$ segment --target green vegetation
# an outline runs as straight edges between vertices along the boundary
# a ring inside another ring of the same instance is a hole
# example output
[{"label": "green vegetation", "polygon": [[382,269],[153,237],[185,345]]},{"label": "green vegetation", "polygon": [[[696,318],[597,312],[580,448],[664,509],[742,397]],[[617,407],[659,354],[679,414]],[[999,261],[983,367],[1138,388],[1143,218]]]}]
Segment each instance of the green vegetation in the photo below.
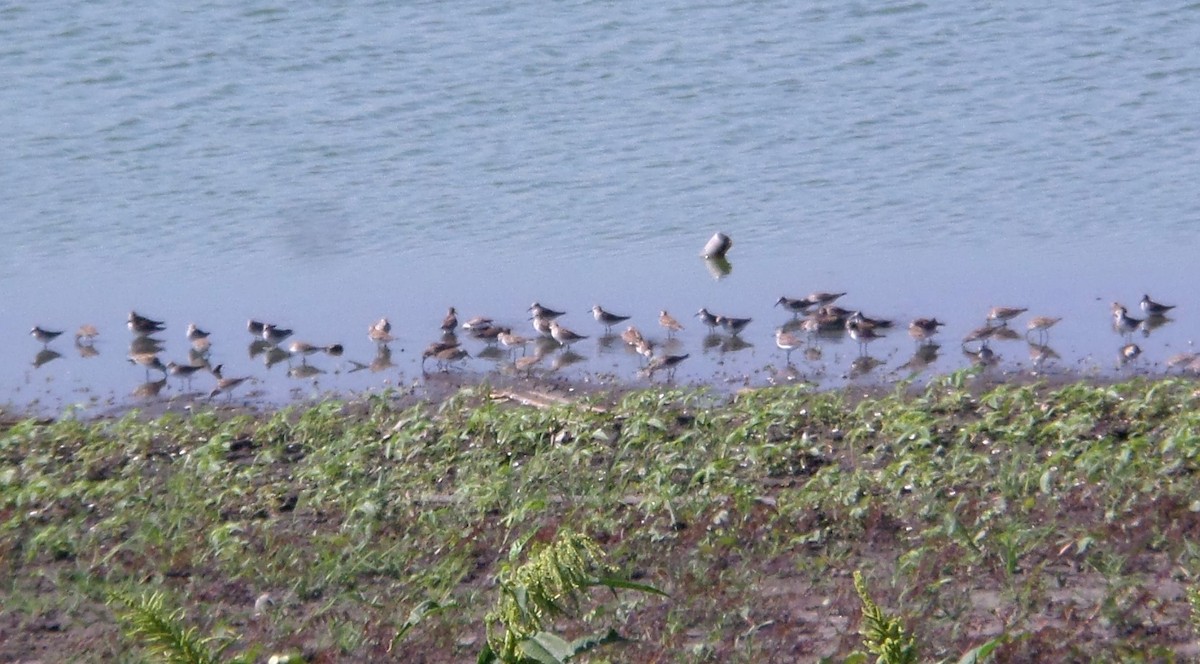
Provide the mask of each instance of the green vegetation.
[{"label": "green vegetation", "polygon": [[210,411],[148,419],[135,413],[114,421],[10,421],[0,437],[0,660],[125,661],[144,651],[122,635],[122,628],[140,630],[139,642],[194,643],[200,656],[259,658],[265,653],[296,653],[295,661],[473,662],[480,653],[530,656],[532,638],[580,661],[681,662],[855,661],[867,633],[885,641],[923,661],[957,661],[963,652],[998,661],[1183,661],[1200,655],[1192,609],[1200,571],[1200,391],[1183,380],[974,388],[972,375],[960,372],[926,388],[870,395],[777,387],[727,397],[701,391],[641,391],[540,408],[515,404],[479,386],[439,404],[403,405],[390,394],[261,416]]}]

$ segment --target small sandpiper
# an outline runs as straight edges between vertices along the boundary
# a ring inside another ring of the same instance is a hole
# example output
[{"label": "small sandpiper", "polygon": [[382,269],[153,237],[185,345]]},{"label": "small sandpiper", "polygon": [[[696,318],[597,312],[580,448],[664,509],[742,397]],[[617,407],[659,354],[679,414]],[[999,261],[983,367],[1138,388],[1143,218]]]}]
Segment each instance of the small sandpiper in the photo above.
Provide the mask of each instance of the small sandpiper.
[{"label": "small sandpiper", "polygon": [[599,304],[592,307],[593,317],[605,327],[606,333],[610,333],[612,326],[628,320],[631,316],[624,316],[605,311]]},{"label": "small sandpiper", "polygon": [[631,325],[621,334],[621,338],[627,345],[635,346],[644,339],[640,331],[635,326]]},{"label": "small sandpiper", "polygon": [[981,342],[982,347],[987,347],[987,343],[996,333],[997,329],[995,326],[985,325],[984,327],[980,327],[970,331],[963,337],[962,344],[965,345],[977,341]]},{"label": "small sandpiper", "polygon": [[236,377],[226,378],[222,376],[222,369],[223,365],[218,365],[210,371],[217,379],[216,386],[209,395],[210,399],[223,392],[229,394],[232,399],[232,391],[246,381],[248,377]]},{"label": "small sandpiper", "polygon": [[565,314],[565,312],[554,310],[544,306],[537,302],[531,304],[528,310],[532,317],[538,317],[550,320],[557,318]]},{"label": "small sandpiper", "polygon": [[390,321],[386,318],[382,318],[368,328],[368,339],[379,345],[384,345],[394,341],[395,337],[390,334],[391,326]]},{"label": "small sandpiper", "polygon": [[737,318],[725,316],[717,316],[717,322],[732,335],[738,335],[752,320],[752,318]]},{"label": "small sandpiper", "polygon": [[930,340],[945,323],[935,318],[917,318],[910,322],[909,328],[909,333],[912,338],[919,343],[924,343]]},{"label": "small sandpiper", "polygon": [[186,338],[191,342],[195,342],[199,340],[208,338],[210,336],[210,332],[198,328],[196,324],[193,322],[188,324],[186,334]]},{"label": "small sandpiper", "polygon": [[148,371],[154,369],[161,371],[165,374],[167,373],[167,367],[161,361],[155,353],[133,353],[129,355],[129,360],[133,363],[143,367]]},{"label": "small sandpiper", "polygon": [[1143,312],[1149,316],[1154,316],[1163,317],[1167,315],[1170,310],[1174,309],[1177,305],[1168,305],[1156,302],[1150,298],[1149,294],[1145,294],[1141,300],[1140,305]]},{"label": "small sandpiper", "polygon": [[681,331],[685,328],[679,321],[672,316],[665,310],[661,310],[659,316],[659,323],[667,332],[668,338],[672,338],[675,332]]},{"label": "small sandpiper", "polygon": [[839,324],[844,324],[845,322],[854,312],[850,310],[842,308],[838,306],[830,304],[826,304],[818,308],[818,314],[829,317],[835,317],[839,320]]},{"label": "small sandpiper", "polygon": [[532,325],[536,332],[544,337],[551,337],[551,323],[553,319],[535,315],[531,319]]},{"label": "small sandpiper", "polygon": [[894,323],[892,320],[886,319],[871,318],[864,315],[859,311],[854,311],[847,317],[847,321],[852,321],[861,327],[872,329],[884,329],[891,328]]},{"label": "small sandpiper", "polygon": [[683,354],[681,355],[663,355],[655,357],[649,362],[645,370],[647,375],[651,376],[657,371],[666,369],[668,373],[668,379],[672,376],[676,367],[690,356],[689,354]]},{"label": "small sandpiper", "polygon": [[148,335],[165,329],[165,325],[162,321],[158,321],[139,315],[134,311],[130,311],[127,325],[131,332],[141,335]]},{"label": "small sandpiper", "polygon": [[1120,359],[1122,364],[1135,360],[1142,352],[1141,348],[1136,344],[1132,343],[1128,343],[1120,348]]},{"label": "small sandpiper", "polygon": [[805,313],[816,304],[807,298],[790,298],[782,296],[776,301],[775,306],[781,306],[795,315]]},{"label": "small sandpiper", "polygon": [[422,368],[426,360],[431,357],[435,357],[440,353],[447,350],[460,347],[457,342],[451,342],[440,341],[436,342],[433,342],[426,347],[422,354]]},{"label": "small sandpiper", "polygon": [[39,326],[35,326],[30,330],[30,335],[36,340],[44,345],[44,346],[62,334],[62,331],[53,331],[42,328]]},{"label": "small sandpiper", "polygon": [[1112,305],[1114,321],[1113,325],[1116,331],[1122,335],[1129,336],[1141,326],[1144,321],[1139,319],[1128,316],[1127,309],[1119,303],[1115,302]]},{"label": "small sandpiper", "polygon": [[470,354],[465,349],[456,346],[437,352],[433,356],[443,371],[448,371],[450,363],[458,362],[470,357]]},{"label": "small sandpiper", "polygon": [[76,342],[79,344],[90,344],[94,342],[99,333],[95,325],[89,324],[84,324],[79,327],[75,334]]},{"label": "small sandpiper", "polygon": [[458,322],[457,313],[455,307],[450,306],[439,328],[444,332],[452,332],[458,327]]},{"label": "small sandpiper", "polygon": [[470,334],[472,338],[483,341],[490,345],[496,343],[500,334],[505,331],[512,331],[508,328],[491,325],[480,327],[475,327],[470,330]]},{"label": "small sandpiper", "polygon": [[989,324],[993,323],[997,323],[1001,325],[1006,325],[1008,321],[1027,311],[1027,308],[997,306],[991,308],[987,316],[987,320]]},{"label": "small sandpiper", "polygon": [[560,325],[556,320],[552,320],[549,327],[552,338],[565,348],[569,347],[573,342],[588,338],[587,336],[578,334],[571,330]]},{"label": "small sandpiper", "polygon": [[263,325],[262,334],[263,340],[272,345],[276,346],[288,337],[292,335],[293,329],[288,329],[280,328],[273,324],[267,323]]},{"label": "small sandpiper", "polygon": [[706,308],[702,308],[694,315],[700,318],[702,322],[711,329],[715,329],[720,323],[717,315],[711,313]]},{"label": "small sandpiper", "polygon": [[1038,316],[1033,318],[1028,322],[1026,334],[1027,338],[1032,333],[1036,332],[1041,340],[1045,342],[1048,337],[1048,330],[1063,319],[1060,317]]},{"label": "small sandpiper", "polygon": [[883,337],[872,329],[852,321],[847,323],[847,330],[852,339],[859,343],[860,348],[860,352],[863,356],[867,354],[867,346],[870,342]]},{"label": "small sandpiper", "polygon": [[169,375],[176,376],[180,378],[189,384],[194,374],[203,369],[203,366],[191,365],[182,365],[171,361],[166,366],[166,370]]},{"label": "small sandpiper", "polygon": [[301,340],[293,340],[288,347],[288,352],[294,355],[299,355],[305,357],[316,353],[325,351],[327,347],[315,345]]},{"label": "small sandpiper", "polygon": [[782,327],[776,329],[775,338],[775,342],[778,347],[786,352],[786,362],[790,364],[790,353],[803,345],[800,339],[795,335],[785,331]]},{"label": "small sandpiper", "polygon": [[653,358],[655,345],[652,341],[642,338],[632,345],[635,352],[647,360]]},{"label": "small sandpiper", "polygon": [[461,326],[463,329],[472,330],[472,331],[486,328],[492,326],[494,322],[492,318],[481,316],[476,316],[465,322]]},{"label": "small sandpiper", "polygon": [[846,294],[845,292],[834,293],[817,291],[809,294],[806,299],[813,304],[819,306],[824,306],[830,304]]},{"label": "small sandpiper", "polygon": [[511,329],[507,328],[501,328],[497,336],[501,344],[507,348],[514,351],[518,348],[524,350],[526,345],[532,340],[526,337],[518,335],[512,333]]}]

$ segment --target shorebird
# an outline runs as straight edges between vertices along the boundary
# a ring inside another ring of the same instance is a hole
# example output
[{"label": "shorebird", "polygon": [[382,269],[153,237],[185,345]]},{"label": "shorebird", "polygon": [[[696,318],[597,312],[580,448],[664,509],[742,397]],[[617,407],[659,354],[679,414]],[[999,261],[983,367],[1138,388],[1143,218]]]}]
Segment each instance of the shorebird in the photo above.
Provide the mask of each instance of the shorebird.
[{"label": "shorebird", "polygon": [[39,326],[35,326],[30,330],[30,335],[36,340],[45,346],[64,332],[61,331],[53,331],[42,328]]},{"label": "shorebird", "polygon": [[148,381],[136,387],[132,393],[133,396],[141,398],[152,398],[158,396],[162,389],[166,387],[168,378],[164,377],[157,381]]},{"label": "shorebird", "polygon": [[775,306],[781,306],[795,315],[803,314],[809,309],[813,307],[816,303],[806,298],[790,298],[782,296],[776,301]]},{"label": "shorebird", "polygon": [[717,322],[732,335],[737,335],[753,320],[750,318],[737,318],[725,316],[717,316]]},{"label": "shorebird", "polygon": [[935,318],[918,318],[911,321],[908,329],[911,337],[920,344],[929,341],[936,332],[937,334],[938,328],[946,324]]},{"label": "shorebird", "polygon": [[469,353],[464,349],[456,346],[437,352],[433,356],[443,371],[448,371],[450,364],[470,357]]},{"label": "shorebird", "polygon": [[578,334],[571,330],[560,325],[556,320],[551,320],[549,327],[552,338],[565,348],[569,346],[576,341],[588,338],[587,336]]},{"label": "shorebird", "polygon": [[717,315],[711,313],[706,308],[702,308],[694,315],[700,318],[702,322],[711,329],[717,327],[720,323]]},{"label": "shorebird", "polygon": [[194,365],[181,365],[171,361],[166,366],[166,372],[170,375],[179,377],[190,385],[191,380],[195,373],[205,367]]},{"label": "shorebird", "polygon": [[437,354],[447,350],[460,347],[456,341],[452,342],[438,341],[430,344],[422,353],[422,367],[428,358],[437,356]]},{"label": "shorebird", "polygon": [[988,367],[996,364],[998,359],[993,350],[988,345],[982,345],[977,351],[963,350],[964,355],[970,358],[975,365],[982,367]]},{"label": "shorebird", "polygon": [[127,324],[130,331],[140,335],[148,335],[165,329],[165,325],[163,322],[154,320],[140,315],[134,311],[130,311]]},{"label": "shorebird", "polygon": [[483,341],[489,345],[496,343],[500,334],[505,331],[511,331],[510,328],[502,327],[491,325],[485,325],[487,326],[471,328],[470,333],[471,337]]},{"label": "shorebird", "polygon": [[167,367],[161,361],[155,353],[131,353],[129,356],[129,361],[146,369],[148,376],[150,368],[161,371],[165,374],[167,373]]},{"label": "shorebird", "polygon": [[262,335],[263,340],[272,345],[276,346],[288,337],[292,335],[293,329],[288,329],[280,328],[273,324],[263,324]]},{"label": "shorebird", "polygon": [[627,345],[635,346],[644,339],[643,336],[635,326],[631,325],[621,334],[621,338]]},{"label": "shorebird", "polygon": [[859,311],[854,311],[847,317],[847,321],[852,321],[861,327],[865,327],[871,329],[884,329],[892,327],[894,323],[892,320],[871,318],[865,316]]},{"label": "shorebird", "polygon": [[497,336],[500,343],[510,350],[514,350],[519,347],[524,350],[526,346],[531,340],[531,339],[518,335],[512,333],[511,329],[507,328],[501,328]]},{"label": "shorebird", "polygon": [[852,321],[847,323],[847,330],[852,339],[859,343],[861,355],[867,355],[867,345],[872,341],[882,337],[871,328],[862,326]]},{"label": "shorebird", "polygon": [[514,360],[513,365],[516,370],[525,373],[526,377],[530,376],[534,367],[541,362],[544,357],[543,353],[539,351],[531,355],[523,356]]},{"label": "shorebird", "polygon": [[494,322],[492,318],[481,316],[476,316],[461,324],[462,329],[473,330],[477,330],[492,326]]},{"label": "shorebird", "polygon": [[806,299],[815,305],[822,306],[830,304],[846,294],[845,292],[836,293],[828,292],[822,292],[818,291],[809,294]]},{"label": "shorebird", "polygon": [[669,338],[673,337],[674,333],[683,330],[684,328],[680,322],[672,316],[665,310],[661,310],[659,316],[659,324],[667,330],[668,339]]},{"label": "shorebird", "polygon": [[540,317],[549,320],[557,318],[564,315],[565,311],[557,311],[544,306],[537,302],[531,304],[528,310],[533,317]]},{"label": "shorebird", "polygon": [[382,318],[368,328],[368,338],[377,344],[382,345],[394,341],[395,337],[390,334],[391,326],[390,321],[386,318]]},{"label": "shorebird", "polygon": [[997,306],[991,308],[987,316],[987,320],[989,324],[995,322],[1001,325],[1006,325],[1008,321],[1027,311],[1027,308]]},{"label": "shorebird", "polygon": [[614,314],[604,310],[599,304],[592,307],[593,317],[605,327],[606,333],[610,333],[612,326],[628,320],[631,316],[625,316]]},{"label": "shorebird", "polygon": [[89,324],[84,324],[76,331],[75,336],[77,343],[82,344],[92,344],[99,334],[96,326]]},{"label": "shorebird", "polygon": [[795,335],[785,331],[782,327],[776,329],[775,342],[778,347],[786,352],[786,362],[790,365],[790,353],[794,350],[802,345],[800,339]]},{"label": "shorebird", "polygon": [[551,337],[551,323],[554,319],[535,315],[531,319],[534,330],[544,337]]},{"label": "shorebird", "polygon": [[645,370],[648,376],[652,376],[657,371],[665,369],[668,371],[668,380],[671,378],[677,365],[688,358],[689,354],[681,355],[665,355],[654,357],[648,364]]},{"label": "shorebird", "polygon": [[1145,321],[1128,316],[1127,309],[1119,303],[1115,302],[1111,305],[1114,318],[1114,329],[1123,335],[1129,336]]},{"label": "shorebird", "polygon": [[1134,361],[1140,355],[1142,351],[1138,345],[1133,343],[1130,343],[1123,346],[1120,350],[1120,362],[1123,364]]},{"label": "shorebird", "polygon": [[963,337],[962,344],[965,345],[969,343],[977,341],[981,342],[981,347],[987,347],[987,342],[996,334],[997,328],[990,325],[985,325],[984,327],[980,327],[973,330]]},{"label": "shorebird", "polygon": [[452,332],[458,327],[458,322],[457,313],[455,307],[450,306],[439,328],[444,332]]},{"label": "shorebird", "polygon": [[294,355],[308,356],[320,352],[324,352],[328,353],[335,348],[339,348],[338,345],[324,346],[315,345],[301,340],[294,340],[289,344],[288,351]]},{"label": "shorebird", "polygon": [[637,340],[633,345],[634,351],[647,360],[653,358],[655,345],[652,341],[642,338]]},{"label": "shorebird", "polygon": [[1037,332],[1040,338],[1044,341],[1048,338],[1048,330],[1063,319],[1060,317],[1038,316],[1030,320],[1027,325],[1026,337],[1028,337],[1030,333]]},{"label": "shorebird", "polygon": [[210,332],[202,330],[194,322],[190,322],[188,325],[185,336],[188,341],[193,342],[208,338],[210,336]]},{"label": "shorebird", "polygon": [[1150,298],[1149,294],[1145,294],[1141,300],[1140,305],[1143,312],[1150,316],[1166,316],[1169,311],[1177,305],[1168,305],[1156,302]]}]

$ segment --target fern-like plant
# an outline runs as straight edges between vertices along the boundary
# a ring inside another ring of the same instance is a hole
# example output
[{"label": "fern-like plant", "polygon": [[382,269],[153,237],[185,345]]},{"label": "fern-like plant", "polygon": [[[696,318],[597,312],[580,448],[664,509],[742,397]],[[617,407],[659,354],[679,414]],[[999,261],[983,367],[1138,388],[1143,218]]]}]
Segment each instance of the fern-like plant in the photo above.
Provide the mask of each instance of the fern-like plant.
[{"label": "fern-like plant", "polygon": [[544,629],[553,617],[576,613],[585,589],[601,586],[615,590],[619,588],[664,595],[659,589],[611,576],[614,570],[603,561],[603,553],[595,542],[584,535],[564,530],[553,543],[536,552],[522,566],[504,568],[498,579],[501,595],[496,608],[486,616],[488,640],[478,658],[478,664],[562,664],[577,655],[606,644],[624,640],[615,630],[611,629],[572,641],[568,641]]},{"label": "fern-like plant", "polygon": [[[108,594],[109,604],[115,606],[117,615],[123,624],[126,637],[141,643],[155,659],[166,664],[218,664],[221,653],[231,642],[214,652],[207,645],[215,639],[200,637],[195,628],[185,628],[183,624],[183,610],[168,611],[164,606],[164,597],[160,592],[136,597],[120,591],[113,591]],[[255,653],[248,654],[228,660],[228,664],[250,664],[254,659]]]},{"label": "fern-like plant", "polygon": [[854,571],[854,585],[863,605],[863,618],[860,632],[864,639],[864,643],[870,653],[878,656],[876,664],[915,664],[918,660],[915,637],[907,633],[898,617],[886,615],[871,598],[861,571]]}]

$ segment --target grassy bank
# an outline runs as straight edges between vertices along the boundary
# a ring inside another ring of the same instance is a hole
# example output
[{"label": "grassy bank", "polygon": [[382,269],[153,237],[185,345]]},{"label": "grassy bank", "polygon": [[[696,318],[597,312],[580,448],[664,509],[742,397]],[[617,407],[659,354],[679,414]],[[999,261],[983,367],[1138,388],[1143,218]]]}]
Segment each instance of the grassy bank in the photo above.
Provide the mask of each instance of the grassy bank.
[{"label": "grassy bank", "polygon": [[[530,406],[476,387],[439,404],[400,407],[387,396],[261,416],[215,412],[103,421],[10,421],[0,440],[0,661],[128,661],[137,643],[124,637],[107,599],[111,591],[163,593],[166,606],[185,609],[184,624],[233,642],[230,652],[300,653],[313,662],[472,662],[486,641],[485,616],[498,602],[496,575],[566,529],[589,535],[620,574],[670,595],[597,591],[555,629],[568,637],[612,626],[632,642],[599,649],[591,661],[650,662],[840,661],[863,645],[853,572],[860,570],[874,600],[914,635],[924,661],[951,658],[1000,636],[994,661],[1183,660],[1200,654],[1187,591],[1200,584],[1200,395],[1194,382],[1158,379],[1113,385],[1007,386],[974,391],[968,374],[954,374],[923,391],[870,395],[779,387],[727,397],[701,392],[643,391],[560,404],[534,395]],[[401,634],[412,609],[441,606]]]}]

